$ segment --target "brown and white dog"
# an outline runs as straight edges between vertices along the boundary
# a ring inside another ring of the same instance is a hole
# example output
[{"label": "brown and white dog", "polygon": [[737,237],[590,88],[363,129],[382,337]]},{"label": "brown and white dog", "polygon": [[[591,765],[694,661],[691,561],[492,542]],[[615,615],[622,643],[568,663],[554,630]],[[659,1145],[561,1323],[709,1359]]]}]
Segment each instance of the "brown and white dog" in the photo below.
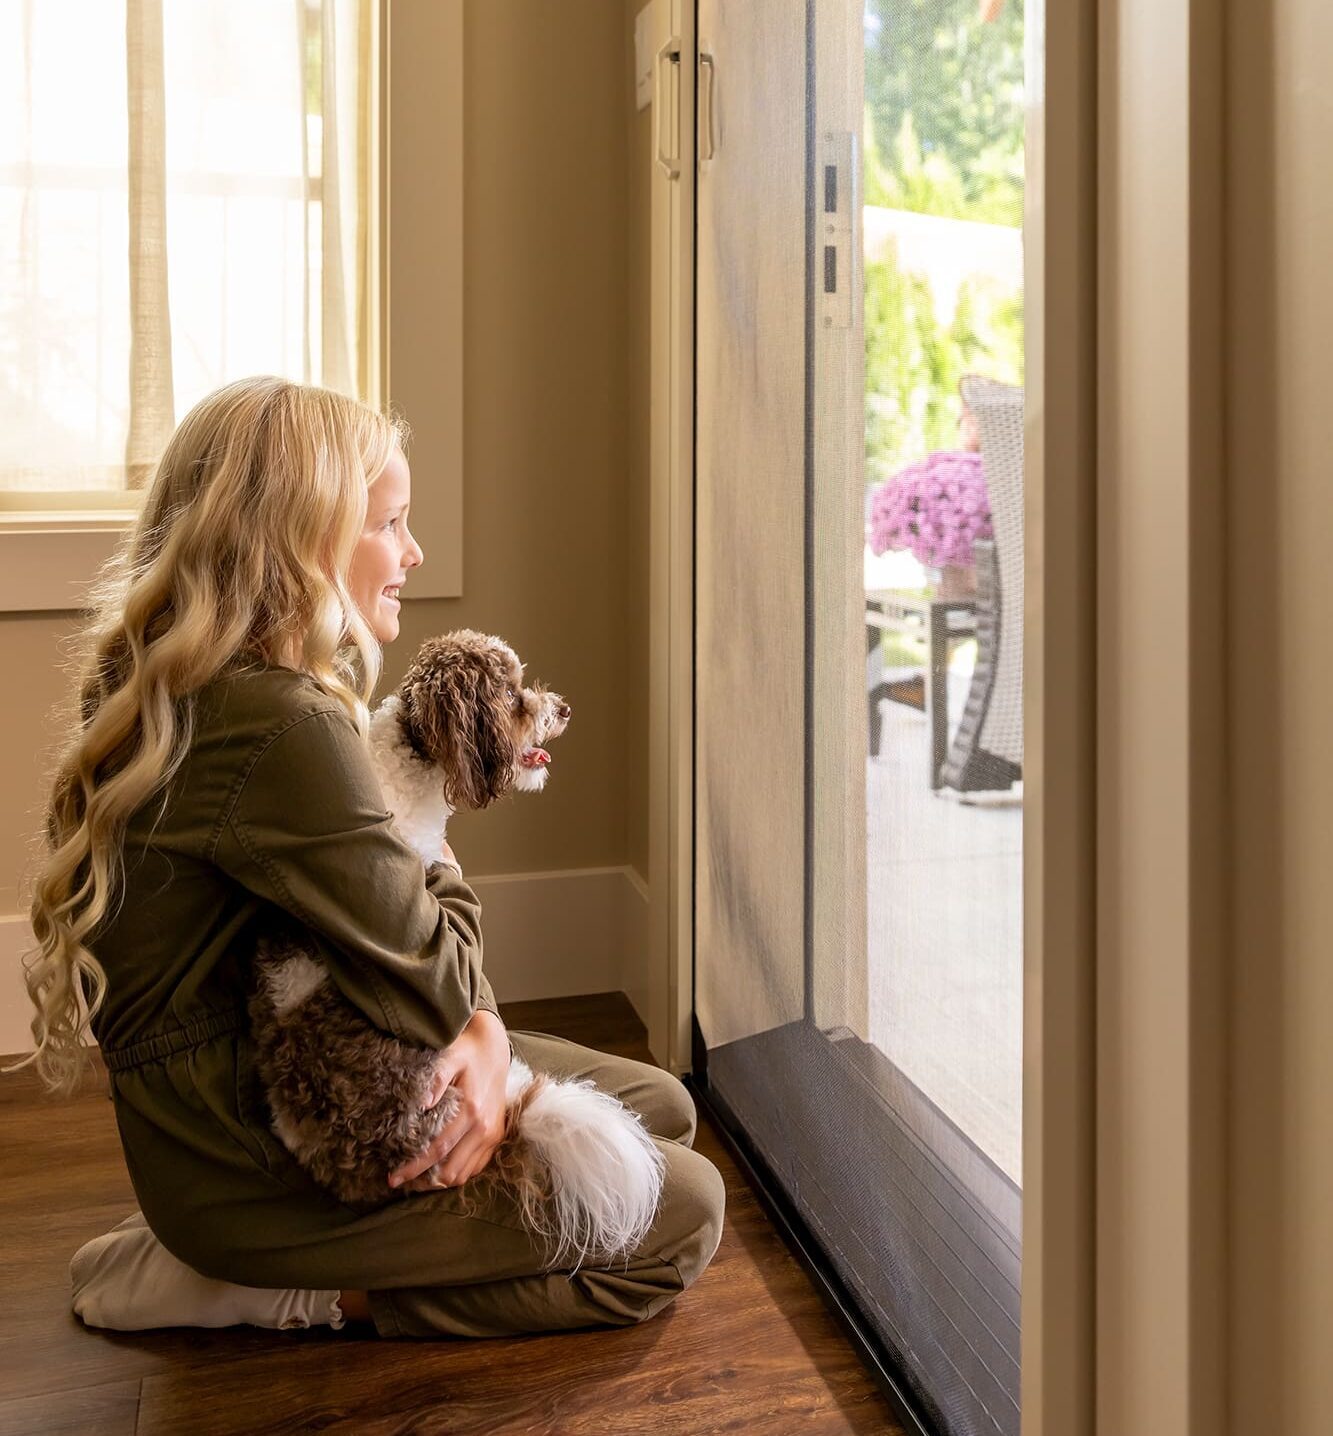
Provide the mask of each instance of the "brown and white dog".
[{"label": "brown and white dog", "polygon": [[[313,1179],[346,1202],[375,1204],[391,1198],[387,1175],[421,1152],[457,1111],[458,1093],[451,1087],[433,1108],[422,1111],[440,1053],[406,1044],[373,1026],[341,996],[307,933],[294,925],[257,943],[257,981],[248,1005],[260,1077],[265,1085],[275,1133]],[[387,806],[402,834],[428,865],[441,861],[447,820],[458,807],[481,809],[511,790],[540,791],[547,779],[550,756],[544,746],[565,731],[571,711],[560,695],[524,681],[522,664],[500,639],[465,630],[426,641],[398,688],[372,714],[369,743]],[[638,1115],[588,1081],[561,1080],[535,1073],[515,1054],[508,1069],[506,1135],[488,1167],[463,1189],[465,1201],[492,1184],[507,1188],[529,1230],[547,1246],[549,1268],[626,1258],[648,1234],[660,1196],[665,1163]],[[425,1191],[437,1186],[434,1168],[398,1191]]]}]

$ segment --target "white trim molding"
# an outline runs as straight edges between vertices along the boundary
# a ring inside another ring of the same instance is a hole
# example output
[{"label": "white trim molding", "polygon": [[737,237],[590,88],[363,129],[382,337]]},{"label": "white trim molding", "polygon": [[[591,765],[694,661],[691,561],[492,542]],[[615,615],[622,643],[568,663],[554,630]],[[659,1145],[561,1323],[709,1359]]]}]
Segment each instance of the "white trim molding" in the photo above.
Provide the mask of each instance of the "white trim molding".
[{"label": "white trim molding", "polygon": [[[693,123],[696,87],[695,5],[680,0],[654,0],[651,19],[653,53],[673,41],[680,60],[654,71],[654,130],[678,157],[674,176],[653,157],[650,182],[649,635],[649,958],[645,995],[649,1047],[658,1063],[678,1076],[690,1070],[694,929],[693,612],[694,518],[693,514],[694,314],[693,262],[695,145]],[[664,139],[674,120],[675,135]]]},{"label": "white trim molding", "polygon": [[117,512],[7,512],[0,521],[0,613],[81,610],[87,606],[88,587],[122,543],[137,517],[137,510]]}]

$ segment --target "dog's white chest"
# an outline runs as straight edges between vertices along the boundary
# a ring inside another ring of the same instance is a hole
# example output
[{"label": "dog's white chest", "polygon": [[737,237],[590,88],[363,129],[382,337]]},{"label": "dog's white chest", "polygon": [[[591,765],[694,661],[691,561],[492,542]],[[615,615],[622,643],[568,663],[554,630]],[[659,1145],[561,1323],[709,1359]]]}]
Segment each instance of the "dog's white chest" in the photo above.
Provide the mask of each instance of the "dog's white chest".
[{"label": "dog's white chest", "polygon": [[443,796],[443,777],[438,768],[425,762],[412,752],[403,737],[399,713],[401,701],[397,695],[388,695],[371,716],[369,735],[371,758],[379,778],[385,803],[404,839],[428,862],[442,861],[446,827],[453,810]]}]

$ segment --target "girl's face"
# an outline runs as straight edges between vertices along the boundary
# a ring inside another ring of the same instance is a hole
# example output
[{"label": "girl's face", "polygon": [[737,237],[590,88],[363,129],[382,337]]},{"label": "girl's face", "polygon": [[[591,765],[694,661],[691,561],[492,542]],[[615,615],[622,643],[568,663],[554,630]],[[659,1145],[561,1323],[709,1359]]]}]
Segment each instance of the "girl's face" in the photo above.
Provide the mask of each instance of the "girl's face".
[{"label": "girl's face", "polygon": [[382,644],[395,640],[399,632],[399,602],[396,594],[410,569],[422,564],[424,554],[408,529],[407,519],[410,502],[410,470],[401,452],[396,446],[384,470],[369,488],[366,522],[349,565],[347,584],[359,610]]}]

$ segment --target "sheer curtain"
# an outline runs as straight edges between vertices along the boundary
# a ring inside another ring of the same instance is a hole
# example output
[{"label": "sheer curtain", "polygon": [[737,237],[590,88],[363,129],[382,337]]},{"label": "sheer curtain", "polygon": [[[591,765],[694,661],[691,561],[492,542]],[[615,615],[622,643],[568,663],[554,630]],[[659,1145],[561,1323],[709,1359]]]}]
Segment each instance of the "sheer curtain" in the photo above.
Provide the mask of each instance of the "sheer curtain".
[{"label": "sheer curtain", "polygon": [[211,388],[250,373],[275,373],[373,398],[371,191],[372,0],[0,0],[0,492],[103,495],[142,487],[176,421]]}]

